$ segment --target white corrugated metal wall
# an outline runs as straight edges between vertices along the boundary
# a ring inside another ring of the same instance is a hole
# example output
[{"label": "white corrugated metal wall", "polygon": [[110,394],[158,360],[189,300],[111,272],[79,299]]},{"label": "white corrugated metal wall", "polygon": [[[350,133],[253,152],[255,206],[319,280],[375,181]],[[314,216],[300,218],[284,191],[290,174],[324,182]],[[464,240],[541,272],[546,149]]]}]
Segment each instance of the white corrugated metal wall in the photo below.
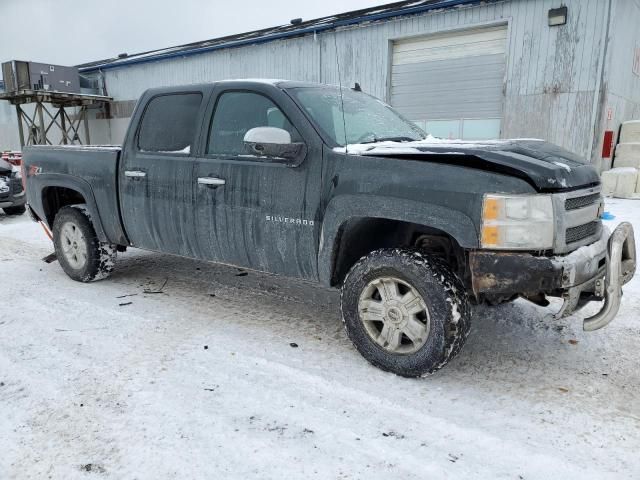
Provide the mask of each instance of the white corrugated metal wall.
[{"label": "white corrugated metal wall", "polygon": [[[640,118],[640,0],[617,0],[612,3],[610,30],[609,35],[611,40],[605,54],[605,68],[603,80],[602,98],[597,116],[595,127],[594,149],[597,153],[602,151],[603,136],[605,130],[612,130],[617,138],[619,126],[622,122]],[[608,168],[611,164],[611,159],[604,161],[603,167]],[[636,63],[634,71],[634,59]]]}]

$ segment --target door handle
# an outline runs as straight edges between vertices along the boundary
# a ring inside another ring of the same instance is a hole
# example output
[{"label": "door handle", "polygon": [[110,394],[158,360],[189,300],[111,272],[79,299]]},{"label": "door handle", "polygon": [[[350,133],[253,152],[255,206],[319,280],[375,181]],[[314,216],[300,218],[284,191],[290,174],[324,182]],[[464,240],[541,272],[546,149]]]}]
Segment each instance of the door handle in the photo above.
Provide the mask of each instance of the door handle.
[{"label": "door handle", "polygon": [[125,171],[124,173],[126,177],[135,178],[142,178],[146,177],[146,172],[142,171]]},{"label": "door handle", "polygon": [[197,181],[199,185],[215,186],[213,187],[225,185],[226,181],[224,179],[213,177],[200,177]]}]

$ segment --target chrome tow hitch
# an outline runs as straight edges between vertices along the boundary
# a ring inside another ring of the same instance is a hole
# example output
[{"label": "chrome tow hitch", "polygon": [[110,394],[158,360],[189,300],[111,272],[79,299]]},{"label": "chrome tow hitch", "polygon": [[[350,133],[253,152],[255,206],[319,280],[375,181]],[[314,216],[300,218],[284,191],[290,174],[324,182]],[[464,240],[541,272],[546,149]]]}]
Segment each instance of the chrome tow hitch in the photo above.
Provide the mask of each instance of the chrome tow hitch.
[{"label": "chrome tow hitch", "polygon": [[602,308],[598,313],[583,320],[583,327],[584,331],[592,331],[602,328],[610,323],[614,318],[619,310],[622,293],[622,286],[631,280],[636,270],[636,250],[633,226],[627,222],[622,222],[615,230],[609,238],[607,247],[605,277],[598,286],[603,293],[604,301]]}]

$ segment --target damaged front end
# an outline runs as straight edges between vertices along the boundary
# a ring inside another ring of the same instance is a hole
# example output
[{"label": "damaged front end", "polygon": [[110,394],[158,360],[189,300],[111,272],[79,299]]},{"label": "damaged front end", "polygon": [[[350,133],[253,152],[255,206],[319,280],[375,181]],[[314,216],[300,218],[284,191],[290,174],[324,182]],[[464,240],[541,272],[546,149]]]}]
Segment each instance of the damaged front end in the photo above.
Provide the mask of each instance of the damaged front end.
[{"label": "damaged front end", "polygon": [[567,316],[593,301],[604,300],[600,311],[593,316],[585,319],[583,325],[584,330],[591,331],[604,327],[613,320],[619,309],[623,285],[630,281],[636,271],[636,253],[633,226],[626,222],[619,225],[611,235],[603,231],[599,240],[587,246],[582,247],[565,256],[538,256],[527,253],[520,253],[478,250],[469,253],[469,266],[472,290],[477,299],[496,303],[519,296],[526,298],[541,306],[549,305],[544,296],[560,297],[565,301],[555,318]]}]

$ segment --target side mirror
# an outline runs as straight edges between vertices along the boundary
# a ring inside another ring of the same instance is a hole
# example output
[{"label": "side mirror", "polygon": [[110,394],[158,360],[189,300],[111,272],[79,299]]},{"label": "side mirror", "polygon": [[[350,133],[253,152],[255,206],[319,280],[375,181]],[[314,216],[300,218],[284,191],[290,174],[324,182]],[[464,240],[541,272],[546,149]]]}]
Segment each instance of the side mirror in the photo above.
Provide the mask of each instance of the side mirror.
[{"label": "side mirror", "polygon": [[289,132],[281,128],[269,127],[257,127],[249,130],[244,137],[244,146],[248,154],[267,159],[281,160],[294,166],[300,165],[306,154],[306,147],[304,143],[293,143]]}]

